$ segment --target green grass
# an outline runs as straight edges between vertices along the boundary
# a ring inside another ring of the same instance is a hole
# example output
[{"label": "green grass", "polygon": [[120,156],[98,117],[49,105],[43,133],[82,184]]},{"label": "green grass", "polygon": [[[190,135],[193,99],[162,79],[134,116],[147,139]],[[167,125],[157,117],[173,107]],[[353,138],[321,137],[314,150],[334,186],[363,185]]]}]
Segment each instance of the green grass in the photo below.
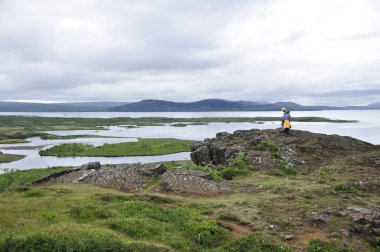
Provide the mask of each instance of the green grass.
[{"label": "green grass", "polygon": [[0,225],[2,229],[0,236],[0,251],[165,251],[169,249],[175,251],[247,251],[241,248],[255,249],[259,251],[289,251],[285,246],[273,239],[260,234],[256,234],[243,238],[235,238],[231,235],[229,230],[219,223],[218,216],[210,216],[202,214],[212,207],[207,203],[200,203],[188,202],[163,196],[131,194],[125,194],[88,185],[56,185],[51,187],[30,188],[26,191],[8,191],[0,194],[1,199],[0,204]]},{"label": "green grass", "polygon": [[177,161],[167,162],[163,163],[168,170],[175,168],[179,168],[191,170],[199,170],[209,172],[214,180],[219,182],[223,180],[223,179],[227,180],[231,180],[239,176],[247,176],[251,173],[251,169],[248,164],[245,155],[241,154],[231,161],[231,165],[227,166],[217,167],[211,164],[204,166],[196,166],[193,162],[189,161]]},{"label": "green grass", "polygon": [[24,158],[26,156],[21,155],[7,154],[0,154],[0,163],[6,163],[16,161]]},{"label": "green grass", "polygon": [[255,252],[253,251],[268,252],[289,252],[293,250],[280,243],[272,238],[255,233],[241,239],[236,240],[228,243],[227,245],[220,249],[215,251],[228,251],[233,252],[250,251]]},{"label": "green grass", "polygon": [[295,164],[288,162],[284,161],[280,161],[282,162],[279,162],[279,168],[281,172],[285,175],[289,175],[292,176],[297,175],[299,171],[299,167]]},{"label": "green grass", "polygon": [[23,139],[2,139],[1,141],[0,139],[0,144],[10,144],[25,143],[29,143],[30,141]]},{"label": "green grass", "polygon": [[230,166],[225,166],[218,170],[221,177],[227,180],[231,180],[238,176],[245,176],[249,175],[251,170],[247,162],[246,157],[244,154],[240,154],[242,155],[237,156],[232,162]]},{"label": "green grass", "polygon": [[342,192],[350,193],[355,194],[359,194],[364,191],[362,189],[362,188],[359,182],[351,181],[346,181],[348,182],[339,183],[334,185],[333,188],[334,190]]},{"label": "green grass", "polygon": [[108,157],[131,156],[159,155],[182,152],[190,151],[191,146],[195,143],[194,141],[173,139],[140,139],[136,142],[129,142],[113,144],[105,144],[101,146],[94,146],[74,143],[58,145],[46,150],[42,150],[39,152],[41,156],[56,156],[60,157],[75,156],[104,156]]},{"label": "green grass", "polygon": [[58,167],[54,168],[38,169],[33,169],[21,171],[17,171],[7,172],[4,174],[0,174],[0,192],[11,190],[15,190],[28,191],[27,185],[28,186],[32,184],[30,183],[40,178],[56,172],[62,171],[68,169],[68,167]]},{"label": "green grass", "polygon": [[339,244],[336,242],[324,242],[317,239],[313,240],[311,240],[308,244],[308,252],[351,252],[355,251],[347,245],[342,244],[344,245]]},{"label": "green grass", "polygon": [[[300,251],[318,252],[323,251],[353,251],[346,243],[360,251],[372,251],[371,246],[365,238],[354,234],[349,238],[343,237],[340,241],[328,240],[302,240],[303,234],[321,233],[326,235],[353,227],[353,221],[343,217],[335,217],[323,227],[311,226],[310,221],[313,212],[328,209],[335,211],[354,205],[379,205],[378,195],[360,194],[350,197],[345,197],[333,191],[333,186],[339,184],[345,185],[347,181],[361,181],[348,178],[353,175],[347,170],[346,160],[342,159],[308,174],[300,172],[291,176],[272,176],[263,171],[250,171],[242,176],[240,172],[230,181],[225,181],[221,173],[225,167],[208,166],[199,168],[189,161],[165,162],[165,166],[170,169],[180,166],[185,169],[197,169],[209,171],[219,180],[238,187],[243,186],[247,191],[205,197],[167,193],[159,190],[160,175],[139,193],[123,193],[112,190],[84,184],[60,184],[34,187],[30,185],[31,181],[66,168],[46,169],[13,172],[0,175],[0,251],[142,251],[222,251],[292,251],[278,240],[290,232],[296,237],[289,245]],[[237,223],[247,223],[253,232],[239,238],[235,237],[224,221],[227,217]],[[319,172],[333,176],[339,174],[338,180],[326,180],[326,184],[318,183]],[[248,170],[244,156],[239,156],[236,160],[232,160],[232,165]],[[277,235],[268,235],[268,225],[277,225]],[[339,190],[346,187],[339,185]]]},{"label": "green grass", "polygon": [[274,151],[278,148],[278,144],[277,144],[270,140],[264,140],[259,143],[259,148],[263,150]]}]

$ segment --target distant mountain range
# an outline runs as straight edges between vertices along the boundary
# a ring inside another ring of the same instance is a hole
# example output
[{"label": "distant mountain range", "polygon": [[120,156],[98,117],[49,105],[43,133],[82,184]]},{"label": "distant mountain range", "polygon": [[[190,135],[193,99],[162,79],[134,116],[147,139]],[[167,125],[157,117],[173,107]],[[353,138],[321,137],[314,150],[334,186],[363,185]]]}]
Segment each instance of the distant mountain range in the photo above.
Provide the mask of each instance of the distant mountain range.
[{"label": "distant mountain range", "polygon": [[43,103],[4,102],[0,102],[0,112],[191,112],[224,111],[279,111],[283,106],[293,111],[340,110],[357,110],[380,109],[380,103],[374,103],[367,106],[348,106],[344,107],[324,106],[305,106],[292,102],[277,102],[273,103],[245,101],[231,101],[219,99],[209,99],[193,102],[174,102],[162,100],[153,100],[149,99],[131,103],[123,102],[88,102],[66,103],[51,103],[47,104]]},{"label": "distant mountain range", "polygon": [[380,102],[378,103],[369,104],[368,107],[378,109],[380,108]]},{"label": "distant mountain range", "polygon": [[277,111],[284,107],[288,108],[290,110],[302,111],[323,110],[344,110],[351,109],[355,110],[376,109],[380,109],[380,104],[371,104],[371,106],[354,106],[342,107],[320,106],[305,106],[292,102],[284,102],[268,103],[260,102],[260,103],[248,101],[232,101],[217,99],[209,99],[193,102],[173,102],[161,100],[144,100],[137,102],[127,104],[109,109],[109,111],[120,112],[185,112],[220,111]]}]

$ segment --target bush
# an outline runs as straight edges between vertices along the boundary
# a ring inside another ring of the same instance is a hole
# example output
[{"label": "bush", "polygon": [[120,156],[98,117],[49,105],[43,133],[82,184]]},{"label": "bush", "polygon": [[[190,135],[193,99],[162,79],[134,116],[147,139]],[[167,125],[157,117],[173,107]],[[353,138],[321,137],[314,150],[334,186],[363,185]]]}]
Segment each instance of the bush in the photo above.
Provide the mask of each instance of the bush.
[{"label": "bush", "polygon": [[286,175],[291,176],[297,175],[299,171],[299,167],[293,163],[282,160],[277,160],[277,169],[269,171],[268,174],[275,176],[282,176]]},{"label": "bush", "polygon": [[209,248],[214,248],[219,246],[224,243],[229,237],[229,233],[226,229],[221,227],[222,226],[217,225],[216,221],[212,220],[204,220],[202,221],[189,223],[185,226],[185,230],[188,236],[193,242],[199,246]]},{"label": "bush", "polygon": [[277,148],[278,146],[279,145],[270,140],[264,140],[260,142],[258,146],[259,146],[259,148],[264,150],[275,151]]},{"label": "bush", "polygon": [[249,174],[250,172],[250,168],[246,160],[246,156],[243,154],[241,154],[235,158],[232,163],[232,165],[224,167],[219,171],[221,177],[228,180],[232,180],[234,177],[239,176],[245,176]]},{"label": "bush", "polygon": [[237,176],[245,176],[250,174],[251,169],[247,162],[245,154],[240,154],[234,159],[230,161],[231,165],[227,166],[219,167],[209,164],[205,166],[198,166],[191,162],[169,162],[165,163],[165,166],[168,170],[179,167],[183,169],[192,170],[199,170],[207,172],[211,174],[213,180],[219,182],[223,179],[231,180]]},{"label": "bush", "polygon": [[348,182],[337,184],[334,185],[333,188],[335,190],[350,193],[354,194],[358,194],[364,190],[359,182],[349,181]]}]

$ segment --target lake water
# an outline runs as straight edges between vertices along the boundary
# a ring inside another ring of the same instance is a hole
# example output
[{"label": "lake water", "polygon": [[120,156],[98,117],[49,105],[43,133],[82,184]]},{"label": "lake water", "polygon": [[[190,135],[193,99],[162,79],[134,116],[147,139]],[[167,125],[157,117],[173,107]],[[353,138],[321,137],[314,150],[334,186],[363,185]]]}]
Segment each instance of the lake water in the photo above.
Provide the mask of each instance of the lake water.
[{"label": "lake water", "polygon": [[[232,132],[236,130],[245,130],[254,128],[261,129],[272,129],[280,127],[280,121],[275,122],[266,122],[262,124],[248,123],[211,123],[207,125],[191,125],[186,127],[158,126],[150,126],[138,128],[128,128],[113,126],[101,131],[91,130],[63,131],[53,131],[48,133],[60,135],[81,135],[86,134],[99,136],[99,138],[88,138],[64,140],[45,140],[35,137],[29,139],[32,143],[0,145],[0,150],[4,153],[26,155],[25,159],[5,164],[0,164],[0,168],[26,169],[35,168],[42,168],[56,166],[74,166],[93,161],[99,161],[103,164],[110,164],[144,162],[156,162],[178,160],[189,160],[189,152],[158,156],[119,157],[115,158],[93,157],[60,158],[54,157],[41,157],[37,154],[40,149],[49,148],[55,145],[65,143],[83,143],[95,145],[101,145],[105,143],[116,143],[130,141],[137,141],[138,137],[151,138],[173,138],[193,140],[201,140],[214,137],[217,132]],[[333,119],[359,120],[359,123],[344,123],[292,122],[292,129],[307,130],[312,132],[328,134],[335,134],[354,137],[375,144],[380,144],[380,110],[340,111],[292,111],[292,117],[311,116],[325,117]],[[166,117],[189,118],[212,117],[242,117],[275,116],[281,117],[281,112],[269,111],[263,112],[258,112],[162,112],[150,113],[108,112],[70,112],[10,113],[2,112],[0,115],[14,115],[56,117],[87,117],[100,118],[123,117]],[[34,147],[37,149],[19,149]],[[104,138],[100,136],[107,136],[110,138]]]}]

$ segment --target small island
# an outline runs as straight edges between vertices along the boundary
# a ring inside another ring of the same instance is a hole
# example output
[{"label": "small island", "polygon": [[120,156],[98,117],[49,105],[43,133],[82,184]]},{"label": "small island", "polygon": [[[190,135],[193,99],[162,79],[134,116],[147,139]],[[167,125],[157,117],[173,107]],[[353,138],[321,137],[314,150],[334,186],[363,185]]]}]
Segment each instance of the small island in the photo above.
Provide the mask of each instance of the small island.
[{"label": "small island", "polygon": [[17,161],[22,159],[26,156],[21,155],[9,154],[3,154],[1,151],[0,153],[0,163],[7,163]]},{"label": "small island", "polygon": [[187,152],[191,150],[191,146],[195,143],[195,141],[172,139],[138,139],[138,142],[128,142],[113,144],[105,144],[100,146],[84,145],[86,144],[69,143],[58,145],[46,150],[39,151],[40,156],[74,157],[84,156],[101,157],[111,157],[134,156],[149,156],[169,154],[181,152]]}]

